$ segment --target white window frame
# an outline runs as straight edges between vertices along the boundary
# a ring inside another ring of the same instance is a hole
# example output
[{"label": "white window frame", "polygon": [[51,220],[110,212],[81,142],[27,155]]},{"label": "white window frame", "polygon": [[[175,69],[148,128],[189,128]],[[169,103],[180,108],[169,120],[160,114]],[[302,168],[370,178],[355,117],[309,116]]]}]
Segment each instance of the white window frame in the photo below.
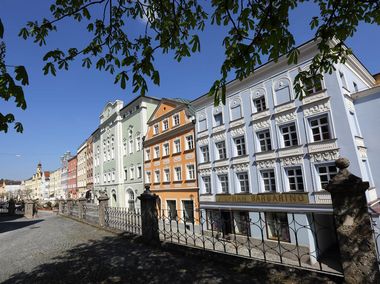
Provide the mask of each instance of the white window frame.
[{"label": "white window frame", "polygon": [[[241,193],[249,193],[250,191],[250,186],[249,175],[248,171],[244,172],[240,172],[236,173],[239,189]],[[242,184],[242,182],[244,182],[244,186],[244,190],[241,189],[243,189]],[[244,174],[244,179],[242,180],[241,178]],[[245,188],[246,187],[247,185],[247,188]]]},{"label": "white window frame", "polygon": [[180,119],[179,114],[175,114],[172,116],[173,122],[173,126],[177,126],[180,125]]},{"label": "white window frame", "polygon": [[[224,140],[216,142],[215,141],[215,145],[218,156],[218,160],[227,159],[227,154],[226,141]],[[224,151],[221,152],[223,152],[225,157],[221,157],[220,153],[221,153],[220,149],[223,149],[224,148]],[[220,144],[224,143],[224,147],[222,148],[219,148],[218,145],[222,145]]]},{"label": "white window frame", "polygon": [[162,130],[163,132],[168,130],[169,128],[169,123],[168,119],[164,119],[162,122]]},{"label": "white window frame", "polygon": [[[176,166],[178,167],[174,167],[175,177],[175,181],[182,181],[182,167],[180,166]],[[178,172],[179,174],[181,176],[178,176]],[[179,168],[179,172],[177,171]]]},{"label": "white window frame", "polygon": [[[258,143],[257,142],[258,148],[258,152],[264,152],[273,150],[272,136],[271,133],[270,129],[265,129],[256,132],[256,136]],[[269,138],[268,137],[264,137],[262,140],[259,136],[260,134],[264,134],[262,133],[269,133]],[[264,147],[265,145],[265,149],[262,148],[261,140],[265,142]],[[268,139],[270,140],[270,142],[269,144],[267,143]]]},{"label": "white window frame", "polygon": [[[229,181],[228,174],[226,173],[222,174],[220,174],[216,177],[218,177],[218,184],[220,185],[218,185],[220,193],[223,193],[228,194],[229,192]],[[226,187],[228,188],[224,189],[223,188],[223,183],[225,183],[226,181]],[[224,177],[226,177],[225,181],[222,181],[221,178],[222,176],[224,180]]]},{"label": "white window frame", "polygon": [[[260,173],[262,189],[262,192],[276,192],[277,190],[276,173],[275,169],[267,169],[265,170],[261,170]],[[266,190],[266,182],[264,181],[268,181],[268,186],[269,190]],[[273,172],[273,179],[269,174]],[[268,177],[264,177],[264,174],[268,174]],[[273,189],[274,187],[274,191]]]},{"label": "white window frame", "polygon": [[170,144],[171,143],[167,142],[162,145],[163,151],[163,156],[167,156],[170,155]]},{"label": "white window frame", "polygon": [[169,168],[165,168],[164,171],[164,182],[170,182],[170,170]]},{"label": "white window frame", "polygon": [[[209,145],[203,145],[205,146],[200,146],[200,149],[202,161],[204,163],[210,162],[210,158]],[[207,149],[207,151],[203,151],[203,149]],[[205,160],[205,155],[208,158],[206,159]]]},{"label": "white window frame", "polygon": [[186,150],[190,150],[194,149],[194,137],[193,135],[189,135],[187,136],[186,137]]},{"label": "white window frame", "polygon": [[160,178],[161,178],[160,174],[160,170],[155,170],[154,173],[154,183],[160,183]]},{"label": "white window frame", "polygon": [[[204,176],[202,177],[203,189],[205,190],[203,190],[205,194],[211,194],[211,176]],[[205,183],[205,178],[209,179],[208,180],[208,182],[209,186],[207,191],[206,181]]]},{"label": "white window frame", "polygon": [[[312,142],[319,142],[326,141],[332,139],[333,139],[333,133],[332,131],[330,118],[327,112],[319,115],[307,118],[308,119],[308,123],[310,140]],[[324,139],[321,131],[321,127],[325,126],[326,124],[320,124],[320,120],[321,118],[325,118],[327,119],[327,126],[328,130],[329,138]],[[319,140],[315,140],[313,132],[314,127],[319,129],[319,136],[321,136],[321,139]],[[311,122],[315,120],[318,120],[318,126],[313,126],[312,127]]]},{"label": "white window frame", "polygon": [[[245,135],[233,138],[234,143],[235,147],[235,156],[243,156],[247,155],[247,151],[245,139]],[[239,154],[239,146],[241,147],[240,151],[242,152]],[[239,145],[238,143],[239,141]]]},{"label": "white window frame", "polygon": [[[317,188],[320,190],[324,190],[322,183],[321,176],[327,176],[328,181],[332,179],[338,172],[337,168],[336,167],[333,163],[319,163],[321,164],[316,164],[315,166],[317,177],[318,183]],[[324,167],[327,169],[326,173],[320,173],[319,169],[321,168]],[[330,172],[330,167],[333,167],[335,170],[335,172]]]},{"label": "white window frame", "polygon": [[[291,123],[284,124],[279,126],[279,130],[281,135],[281,146],[284,148],[290,147],[297,146],[300,144],[299,141],[299,137],[298,132],[297,125],[295,122],[291,122]],[[285,140],[284,136],[289,134],[290,140],[289,139],[290,145],[285,145],[286,140]],[[292,132],[296,134],[296,144],[293,144],[293,140],[291,136]],[[287,133],[285,133],[283,132],[285,128],[289,128],[289,132]],[[290,131],[290,126],[294,126],[294,132]]]},{"label": "white window frame", "polygon": [[[294,167],[289,167],[285,168],[286,179],[287,185],[287,191],[290,192],[306,192],[305,187],[305,182],[304,175],[303,171],[302,166],[296,166]],[[290,178],[292,178],[290,177],[295,178],[296,182],[294,183],[296,188],[297,189],[291,189],[290,183],[291,185]],[[297,173],[293,176],[290,176],[289,171],[295,171],[299,169],[301,171],[301,175],[297,174]],[[302,178],[302,184],[303,188],[301,189],[299,189],[300,185],[298,181],[298,178]]]},{"label": "white window frame", "polygon": [[129,170],[130,176],[130,180],[136,179],[135,178],[135,169],[133,165],[132,168],[131,166]]},{"label": "white window frame", "polygon": [[145,160],[147,161],[151,160],[151,155],[150,157],[151,152],[150,148],[148,149],[146,149],[145,152]]},{"label": "white window frame", "polygon": [[[174,145],[173,153],[180,153],[181,151],[181,141],[179,137],[177,140],[176,138],[173,142],[173,147]],[[178,144],[179,148],[177,150],[177,146],[176,142],[178,142]]]},{"label": "white window frame", "polygon": [[158,145],[156,146],[154,146],[153,150],[154,148],[154,159],[158,159],[160,156],[160,146]]},{"label": "white window frame", "polygon": [[187,170],[187,180],[195,180],[196,176],[195,170],[195,166],[194,164],[190,164],[186,166]]},{"label": "white window frame", "polygon": [[[265,95],[262,95],[254,98],[252,98],[252,102],[254,110],[255,113],[260,112],[261,112],[267,109],[267,104],[266,100]],[[259,106],[263,109],[258,110],[260,109],[258,108],[256,102],[258,101],[260,102]],[[262,102],[263,100],[264,102],[264,103]]]},{"label": "white window frame", "polygon": [[151,184],[151,171],[146,171],[146,178],[145,176],[146,181],[144,181],[148,184]]},{"label": "white window frame", "polygon": [[159,134],[159,124],[157,123],[153,125],[153,134],[155,135]]}]

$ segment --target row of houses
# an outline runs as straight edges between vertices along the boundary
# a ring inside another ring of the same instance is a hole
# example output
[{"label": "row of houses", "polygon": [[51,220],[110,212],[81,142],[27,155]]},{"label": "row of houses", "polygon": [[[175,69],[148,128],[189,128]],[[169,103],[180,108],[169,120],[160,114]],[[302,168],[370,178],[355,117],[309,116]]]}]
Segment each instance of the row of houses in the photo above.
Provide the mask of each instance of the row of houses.
[{"label": "row of houses", "polygon": [[[107,103],[100,115],[98,128],[78,148],[74,156],[67,152],[61,158],[61,168],[50,173],[48,196],[78,198],[82,196],[94,200],[103,192],[109,196],[109,206],[134,209],[140,206],[137,198],[147,186],[159,196],[159,210],[170,211],[169,217],[192,220],[195,214],[203,213],[204,218],[222,218],[225,232],[242,232],[247,229],[239,226],[243,221],[265,218],[269,224],[286,224],[291,218],[306,222],[312,217],[308,212],[313,212],[313,218],[324,223],[332,222],[331,196],[323,188],[337,172],[333,161],[342,155],[351,161],[350,170],[371,184],[366,194],[370,207],[376,210],[378,202],[380,178],[380,148],[377,144],[378,134],[380,98],[380,76],[372,76],[365,67],[354,55],[350,55],[345,62],[335,64],[335,70],[330,73],[323,74],[323,79],[306,88],[308,96],[301,101],[296,99],[293,87],[294,78],[301,70],[306,70],[317,52],[317,42],[311,41],[299,46],[300,54],[298,64],[289,66],[285,55],[276,62],[271,61],[257,68],[255,74],[243,80],[234,80],[227,84],[226,104],[215,106],[213,98],[205,95],[192,100],[175,99],[140,96],[126,104],[119,100]],[[285,241],[294,241],[291,233],[284,228],[279,237],[274,228],[268,228],[265,233],[267,238],[280,238]],[[308,244],[313,243],[312,236],[306,235],[297,242]],[[266,210],[265,217],[260,216],[262,210]],[[42,191],[36,195],[44,197]]]}]

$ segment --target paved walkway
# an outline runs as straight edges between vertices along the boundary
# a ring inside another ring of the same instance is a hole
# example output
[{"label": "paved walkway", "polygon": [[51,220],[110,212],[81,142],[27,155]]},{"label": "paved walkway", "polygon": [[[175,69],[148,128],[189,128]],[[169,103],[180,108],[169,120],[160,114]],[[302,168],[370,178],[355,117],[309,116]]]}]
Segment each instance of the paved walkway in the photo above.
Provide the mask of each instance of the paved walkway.
[{"label": "paved walkway", "polygon": [[274,273],[273,270],[260,267],[251,268],[244,265],[230,265],[204,258],[188,256],[178,253],[170,252],[143,245],[132,237],[116,235],[70,219],[47,212],[40,212],[39,218],[35,219],[18,218],[14,219],[0,217],[0,283],[7,283],[145,283],[269,283],[308,283],[306,279],[295,279],[292,273]]}]

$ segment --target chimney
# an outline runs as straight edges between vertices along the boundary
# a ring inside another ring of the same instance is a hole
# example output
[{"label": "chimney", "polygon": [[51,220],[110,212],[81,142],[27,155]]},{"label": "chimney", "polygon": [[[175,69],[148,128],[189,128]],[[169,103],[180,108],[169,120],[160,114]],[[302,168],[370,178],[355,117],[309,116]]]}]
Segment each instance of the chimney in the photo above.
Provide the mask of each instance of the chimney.
[{"label": "chimney", "polygon": [[376,86],[379,86],[380,84],[380,73],[378,73],[374,75],[373,76],[376,82],[375,83]]}]

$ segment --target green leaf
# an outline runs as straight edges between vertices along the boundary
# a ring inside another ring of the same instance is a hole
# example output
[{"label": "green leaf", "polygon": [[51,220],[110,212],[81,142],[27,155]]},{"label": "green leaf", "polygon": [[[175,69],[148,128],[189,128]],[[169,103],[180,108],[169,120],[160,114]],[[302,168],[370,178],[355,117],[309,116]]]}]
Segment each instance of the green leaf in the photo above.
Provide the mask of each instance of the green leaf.
[{"label": "green leaf", "polygon": [[14,78],[18,81],[21,81],[21,84],[25,86],[25,85],[29,85],[29,81],[27,72],[24,66],[16,66],[15,69],[16,77]]},{"label": "green leaf", "polygon": [[3,38],[4,32],[4,27],[2,22],[0,18],[0,38]]}]

